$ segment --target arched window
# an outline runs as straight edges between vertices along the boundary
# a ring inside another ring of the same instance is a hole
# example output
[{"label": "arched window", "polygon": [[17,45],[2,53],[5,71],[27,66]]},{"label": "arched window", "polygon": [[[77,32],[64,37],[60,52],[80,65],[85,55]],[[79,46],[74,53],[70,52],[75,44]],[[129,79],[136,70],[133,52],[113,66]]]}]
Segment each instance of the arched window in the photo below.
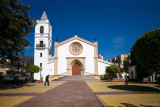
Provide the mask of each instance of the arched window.
[{"label": "arched window", "polygon": [[69,49],[70,53],[74,55],[78,55],[82,53],[83,49],[82,45],[78,42],[73,42],[69,47]]},{"label": "arched window", "polygon": [[74,44],[76,45],[73,45],[72,49],[74,49],[72,51],[76,53],[80,51],[80,46],[79,48],[78,44]]},{"label": "arched window", "polygon": [[44,33],[44,27],[42,25],[40,28],[40,33]]}]

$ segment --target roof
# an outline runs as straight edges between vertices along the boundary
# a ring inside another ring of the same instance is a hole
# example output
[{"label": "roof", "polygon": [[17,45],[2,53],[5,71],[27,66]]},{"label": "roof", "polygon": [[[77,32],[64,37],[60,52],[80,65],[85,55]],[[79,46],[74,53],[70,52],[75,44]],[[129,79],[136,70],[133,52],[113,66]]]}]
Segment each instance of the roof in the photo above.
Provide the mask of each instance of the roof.
[{"label": "roof", "polygon": [[98,55],[98,58],[101,59],[101,55]]},{"label": "roof", "polygon": [[41,19],[42,20],[47,20],[48,18],[45,11],[44,11],[42,16]]},{"label": "roof", "polygon": [[76,39],[88,44],[92,45],[93,47],[94,45],[95,44],[91,42],[81,38],[76,35],[75,36],[71,38],[59,43],[59,46],[69,42]]}]

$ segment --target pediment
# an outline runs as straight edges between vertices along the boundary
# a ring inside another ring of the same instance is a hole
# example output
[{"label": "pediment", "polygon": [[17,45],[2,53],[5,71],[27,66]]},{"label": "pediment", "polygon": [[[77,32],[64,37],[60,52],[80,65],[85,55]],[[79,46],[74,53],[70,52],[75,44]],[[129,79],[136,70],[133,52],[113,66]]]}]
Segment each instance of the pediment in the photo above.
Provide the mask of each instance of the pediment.
[{"label": "pediment", "polygon": [[91,42],[79,37],[76,35],[75,36],[71,38],[66,40],[59,43],[58,42],[58,46],[60,46],[74,40],[78,40],[88,44],[94,46],[94,43]]}]

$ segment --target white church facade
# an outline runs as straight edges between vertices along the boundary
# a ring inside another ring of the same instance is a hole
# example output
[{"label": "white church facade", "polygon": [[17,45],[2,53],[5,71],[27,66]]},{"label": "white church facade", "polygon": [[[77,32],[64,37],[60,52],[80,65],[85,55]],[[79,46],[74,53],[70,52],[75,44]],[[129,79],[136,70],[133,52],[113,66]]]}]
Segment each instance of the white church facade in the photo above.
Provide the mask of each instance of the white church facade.
[{"label": "white church facade", "polygon": [[39,80],[42,76],[44,81],[46,75],[95,75],[101,75],[105,74],[105,71],[106,67],[111,65],[114,64],[103,60],[103,57],[98,55],[98,45],[97,41],[91,42],[79,37],[76,34],[75,36],[64,41],[60,42],[55,41],[54,44],[54,56],[51,55],[52,51],[52,27],[50,24],[45,11],[44,10],[41,20],[37,20],[37,24],[35,27],[35,35],[34,54],[34,65],[36,65],[40,67],[41,68],[39,73],[35,73],[34,75],[34,79]]}]

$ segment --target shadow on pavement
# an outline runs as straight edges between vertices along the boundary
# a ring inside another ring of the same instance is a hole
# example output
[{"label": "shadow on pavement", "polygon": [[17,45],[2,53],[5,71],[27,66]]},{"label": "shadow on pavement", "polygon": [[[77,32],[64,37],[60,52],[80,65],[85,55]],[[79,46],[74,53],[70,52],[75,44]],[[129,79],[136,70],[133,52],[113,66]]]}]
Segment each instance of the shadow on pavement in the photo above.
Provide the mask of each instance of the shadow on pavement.
[{"label": "shadow on pavement", "polygon": [[125,107],[139,107],[132,104],[124,103],[120,103]]},{"label": "shadow on pavement", "polygon": [[31,86],[35,86],[35,84],[32,85],[28,84],[17,84],[19,85],[11,84],[2,84],[4,85],[0,85],[0,90],[13,89],[20,88],[26,86],[30,87]]},{"label": "shadow on pavement", "polygon": [[136,105],[125,103],[120,103],[124,106],[122,107],[139,107],[139,106],[144,107],[154,107],[156,106],[149,105],[141,104],[138,106],[134,106]]},{"label": "shadow on pavement", "polygon": [[159,90],[153,87],[142,86],[134,85],[112,85],[107,87],[109,88],[121,90],[132,91],[141,91],[145,92],[154,91],[159,92]]}]

